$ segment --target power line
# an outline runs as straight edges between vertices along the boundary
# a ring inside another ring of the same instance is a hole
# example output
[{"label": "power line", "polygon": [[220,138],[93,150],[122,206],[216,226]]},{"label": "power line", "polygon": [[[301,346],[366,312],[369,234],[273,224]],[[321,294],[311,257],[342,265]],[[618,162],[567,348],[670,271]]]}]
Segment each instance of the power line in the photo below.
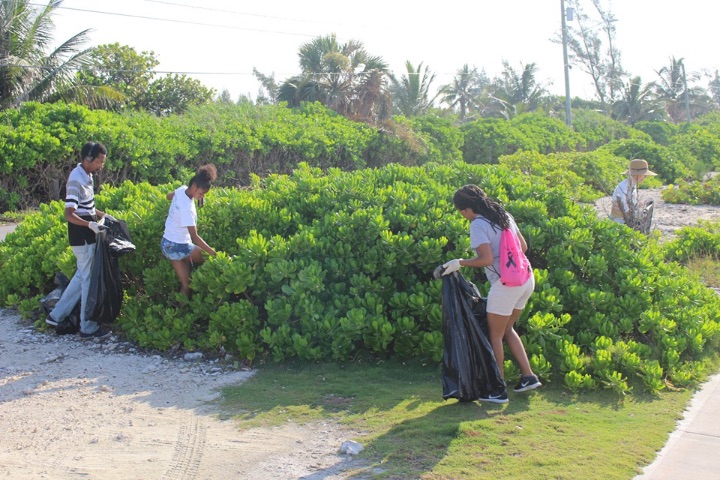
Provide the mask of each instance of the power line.
[{"label": "power line", "polygon": [[123,13],[102,11],[61,6],[58,6],[57,9],[90,13],[131,18],[189,25],[236,30],[250,31],[264,33],[270,33],[306,37],[316,37],[316,35],[274,30],[267,30],[252,28],[218,24],[163,18]]},{"label": "power line", "polygon": [[[94,66],[92,67],[84,67],[77,66],[66,68],[70,71],[81,71],[86,69],[100,71],[108,73],[142,73],[165,74],[200,75],[217,75],[240,76],[250,76],[255,74],[252,72],[219,72],[152,70],[136,69],[114,69]],[[297,76],[299,75],[313,77],[334,76],[351,75],[347,72],[297,72],[291,73],[273,72],[273,75],[284,76]],[[53,70],[57,68],[56,66],[16,64],[7,64],[3,67],[8,67],[26,69],[40,69]],[[464,74],[455,72],[451,73],[445,72],[432,72],[436,75],[445,76],[460,76]],[[409,76],[419,76],[425,74],[421,72],[402,72],[402,75]],[[388,72],[388,74],[393,74],[393,72]]]},{"label": "power line", "polygon": [[[262,33],[273,33],[314,38],[319,35],[314,35],[283,31],[258,29],[228,25],[172,19],[115,12],[111,12],[88,9],[69,7],[60,5],[55,8],[65,10],[105,15],[139,19],[208,27],[212,27],[259,32]],[[204,10],[231,13],[242,15],[253,15],[261,17],[271,18],[295,21],[305,21],[305,20],[246,13],[205,7],[201,7],[160,0],[144,0],[148,2],[180,6]],[[171,73],[201,75],[253,75],[249,72],[156,72],[159,73]],[[462,76],[462,72],[432,72],[437,75],[448,76]],[[411,73],[401,72],[407,75],[420,75],[420,72]],[[45,8],[47,5],[37,4],[32,4],[31,5]],[[342,75],[343,73],[334,74],[329,72],[327,75]],[[298,75],[298,73],[293,74],[278,74],[281,75]]]},{"label": "power line", "polygon": [[[272,19],[288,21],[309,23],[318,24],[325,24],[330,22],[317,21],[315,20],[284,17],[270,15],[241,12],[231,10],[212,8],[201,6],[158,0],[145,0],[145,2],[162,4],[166,5],[183,7],[193,9],[224,13],[229,13],[237,15],[257,17],[258,18]],[[333,22],[334,25],[345,25],[341,23]]]},{"label": "power line", "polygon": [[[263,33],[272,33],[308,37],[316,37],[317,35],[304,34],[292,32],[258,29],[235,26],[192,21],[178,20],[166,18],[103,11],[71,7],[67,7],[60,5],[55,8],[74,11],[147,20],[198,26],[230,29],[251,31]],[[294,21],[306,21],[306,20],[240,12],[229,10],[217,9],[206,7],[195,6],[162,0],[144,0],[148,2],[163,4],[210,11],[215,11],[240,15],[246,15],[269,18]],[[210,75],[245,76],[252,76],[253,72],[202,72],[194,71],[190,72],[174,71],[153,71],[153,73],[160,74]],[[434,72],[436,75],[444,77],[457,76],[462,76],[462,72]],[[290,76],[299,75],[303,73],[277,73],[278,76],[286,75]],[[401,72],[401,74],[410,76],[422,74],[419,72],[411,73]],[[35,4],[31,5],[43,7],[47,5]],[[334,74],[330,73],[325,75],[342,75],[343,73]],[[34,66],[30,68],[44,68]],[[124,70],[117,70],[118,73]]]},{"label": "power line", "polygon": [[[137,69],[114,69],[98,67],[84,67],[76,66],[74,67],[67,67],[67,71],[74,71],[79,72],[87,69],[109,73],[141,73],[164,74],[198,75],[253,75],[253,72],[206,72],[184,71],[151,70]],[[11,64],[5,64],[4,67],[27,69],[48,70],[57,70],[56,66],[29,65]]]}]

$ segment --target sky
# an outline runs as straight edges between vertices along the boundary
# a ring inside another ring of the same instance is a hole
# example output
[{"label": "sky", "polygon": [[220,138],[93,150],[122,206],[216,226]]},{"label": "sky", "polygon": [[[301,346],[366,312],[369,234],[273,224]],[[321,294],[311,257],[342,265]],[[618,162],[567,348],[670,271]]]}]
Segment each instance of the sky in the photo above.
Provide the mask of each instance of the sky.
[{"label": "sky", "polygon": [[[561,34],[561,0],[455,0],[431,1],[365,0],[358,2],[335,0],[264,0],[252,2],[237,0],[64,0],[54,17],[56,45],[87,28],[92,29],[87,46],[115,43],[131,46],[138,52],[153,51],[159,63],[156,71],[183,73],[220,92],[227,89],[235,100],[240,95],[256,98],[260,85],[252,73],[254,68],[266,75],[274,75],[277,82],[299,73],[298,52],[301,46],[316,37],[335,33],[340,41],[360,40],[370,54],[382,57],[398,77],[405,72],[405,62],[409,61],[416,67],[421,63],[435,73],[434,89],[451,82],[456,72],[465,64],[484,70],[491,78],[501,73],[503,59],[519,72],[522,64],[536,63],[536,77],[551,94],[565,95],[562,44],[552,42]],[[705,70],[713,72],[720,67],[714,36],[720,7],[708,0],[601,0],[616,17],[616,39],[624,69],[646,83],[657,78],[656,71],[669,64],[670,57],[683,58],[688,75]],[[594,98],[589,75],[574,66],[569,74],[571,97]],[[585,12],[592,12],[591,0],[570,0],[580,3]],[[576,22],[568,22],[569,29],[576,28]],[[701,80],[698,85],[707,87],[707,80]]]}]

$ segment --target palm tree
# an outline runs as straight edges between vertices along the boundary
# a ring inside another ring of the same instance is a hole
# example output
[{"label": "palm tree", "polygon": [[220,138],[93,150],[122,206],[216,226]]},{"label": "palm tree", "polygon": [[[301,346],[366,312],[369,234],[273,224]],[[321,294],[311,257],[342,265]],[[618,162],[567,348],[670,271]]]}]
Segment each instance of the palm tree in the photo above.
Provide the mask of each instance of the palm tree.
[{"label": "palm tree", "polygon": [[[704,114],[713,109],[712,100],[705,90],[700,87],[689,87],[685,69],[684,60],[671,57],[670,64],[656,71],[659,78],[654,84],[655,93],[664,104],[668,116],[676,123],[683,121],[688,121],[692,118]],[[690,80],[697,80],[697,75],[693,75]]]},{"label": "palm tree", "polygon": [[630,79],[628,83],[623,86],[621,98],[613,104],[613,118],[623,121],[627,121],[633,127],[638,121],[647,120],[661,120],[663,117],[662,109],[655,98],[653,90],[653,84],[642,85],[641,77],[637,76]]},{"label": "palm tree", "polygon": [[438,94],[430,98],[429,93],[430,86],[435,78],[435,74],[431,73],[427,65],[423,70],[423,62],[419,64],[416,70],[410,61],[406,61],[406,67],[407,73],[402,75],[401,79],[398,80],[394,75],[390,75],[391,85],[391,94],[393,98],[394,108],[396,112],[408,117],[416,116],[425,114],[432,105]]},{"label": "palm tree", "polygon": [[308,102],[321,101],[319,90],[319,85],[311,79],[311,77],[299,75],[287,79],[278,87],[277,100],[287,102],[290,107],[297,107],[303,102]]},{"label": "palm tree", "polygon": [[481,109],[480,97],[484,89],[489,82],[483,72],[479,73],[476,67],[470,68],[466,63],[462,68],[457,71],[452,83],[444,86],[440,89],[441,102],[445,103],[453,110],[457,109],[460,121],[465,122],[468,118],[468,113],[474,109]]},{"label": "palm tree", "polygon": [[381,57],[370,55],[365,49],[362,42],[351,40],[343,44],[338,43],[335,33],[324,37],[318,37],[300,47],[299,61],[302,71],[301,75],[286,80],[279,88],[278,99],[293,105],[303,101],[319,101],[332,109],[345,116],[355,117],[359,116],[369,120],[375,119],[382,113],[384,101],[383,96],[387,95],[386,80],[387,66]]},{"label": "palm tree", "polygon": [[111,88],[84,85],[78,82],[75,72],[87,64],[90,49],[81,50],[81,44],[86,41],[89,30],[84,30],[72,37],[47,55],[46,51],[52,41],[52,31],[54,26],[50,17],[61,4],[63,0],[52,0],[45,6],[38,9],[28,0],[0,0],[0,110],[15,107],[26,101],[54,101],[59,100],[74,101],[99,107],[122,98],[121,94]]},{"label": "palm tree", "polygon": [[388,91],[387,73],[383,70],[376,70],[368,74],[357,94],[355,118],[369,122],[376,122],[387,119],[392,115],[392,101]]},{"label": "palm tree", "polygon": [[495,80],[491,95],[496,102],[496,111],[506,118],[510,118],[519,114],[536,110],[542,97],[546,92],[545,88],[535,80],[535,76],[537,68],[535,63],[521,64],[522,70],[519,74],[507,61],[503,60],[504,69],[500,77]]},{"label": "palm tree", "polygon": [[658,98],[664,102],[666,110],[671,119],[676,123],[681,120],[685,116],[683,112],[684,105],[683,104],[685,88],[685,84],[683,72],[684,70],[683,58],[677,59],[671,56],[669,65],[663,67],[656,72],[658,79],[654,83],[655,92]]}]

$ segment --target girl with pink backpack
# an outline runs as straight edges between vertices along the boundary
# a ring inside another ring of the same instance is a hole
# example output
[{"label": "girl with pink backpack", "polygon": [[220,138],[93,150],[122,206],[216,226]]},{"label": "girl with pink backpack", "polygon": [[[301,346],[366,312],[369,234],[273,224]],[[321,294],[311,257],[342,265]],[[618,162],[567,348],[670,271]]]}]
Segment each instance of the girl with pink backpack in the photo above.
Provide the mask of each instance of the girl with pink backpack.
[{"label": "girl with pink backpack", "polygon": [[[529,391],[542,385],[537,376],[533,373],[521,339],[513,327],[520,316],[534,290],[535,282],[531,266],[524,253],[527,249],[527,243],[518,228],[513,217],[497,202],[487,197],[484,191],[475,185],[466,185],[456,191],[453,197],[453,203],[463,217],[470,222],[470,235],[471,247],[478,255],[473,259],[454,259],[442,265],[442,275],[447,275],[459,270],[461,266],[485,269],[485,273],[491,285],[487,300],[487,317],[490,343],[500,372],[504,375],[503,364],[504,358],[503,341],[507,344],[521,371],[520,381],[514,388],[515,393]],[[482,396],[479,400],[497,403],[507,403],[507,389]]]}]

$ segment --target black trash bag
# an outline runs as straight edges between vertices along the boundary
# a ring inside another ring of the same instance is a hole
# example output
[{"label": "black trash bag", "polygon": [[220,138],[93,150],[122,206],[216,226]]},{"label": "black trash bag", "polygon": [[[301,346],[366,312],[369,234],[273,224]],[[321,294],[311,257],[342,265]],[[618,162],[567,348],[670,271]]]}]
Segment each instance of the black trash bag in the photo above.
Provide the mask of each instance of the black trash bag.
[{"label": "black trash bag", "polygon": [[61,297],[63,292],[69,283],[69,279],[61,271],[55,274],[54,282],[57,287],[40,300],[41,306],[46,314],[49,314],[53,309]]},{"label": "black trash bag", "polygon": [[108,248],[111,255],[119,257],[127,253],[133,252],[136,248],[131,239],[128,227],[124,220],[113,220],[105,218],[104,226],[106,227]]},{"label": "black trash bag", "polygon": [[458,271],[443,277],[442,295],[444,348],[442,367],[443,399],[455,398],[462,402],[476,401],[482,395],[503,390],[506,386],[496,362],[492,347],[488,339],[487,328],[486,302],[474,284],[465,280]]},{"label": "black trash bag", "polygon": [[[55,276],[55,283],[57,287],[39,301],[45,313],[49,315],[59,300],[70,281],[62,272],[58,272]],[[56,325],[55,331],[58,335],[71,334],[77,333],[80,329],[80,307],[81,303],[79,299],[71,313]]]},{"label": "black trash bag", "polygon": [[118,257],[111,254],[109,244],[115,238],[109,234],[109,229],[103,229],[96,235],[96,246],[91,268],[91,278],[87,301],[85,307],[85,313],[86,319],[100,323],[109,323],[115,320],[119,314],[122,302],[122,292]]}]

